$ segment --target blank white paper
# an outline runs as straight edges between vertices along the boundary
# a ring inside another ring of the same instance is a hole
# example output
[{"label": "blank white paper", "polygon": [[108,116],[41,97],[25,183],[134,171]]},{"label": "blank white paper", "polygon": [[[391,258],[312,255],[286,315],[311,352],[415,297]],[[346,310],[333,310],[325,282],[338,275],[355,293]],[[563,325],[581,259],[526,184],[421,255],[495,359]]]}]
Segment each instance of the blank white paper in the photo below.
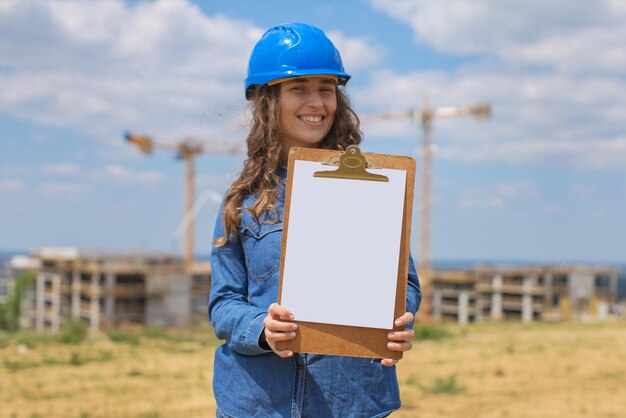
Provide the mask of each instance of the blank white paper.
[{"label": "blank white paper", "polygon": [[318,162],[296,160],[294,170],[282,286],[281,304],[292,312],[297,320],[320,323],[375,328],[391,329],[393,324],[404,202],[406,171],[390,169],[371,170],[389,178],[389,182],[382,182],[314,177],[313,172],[334,170]]}]

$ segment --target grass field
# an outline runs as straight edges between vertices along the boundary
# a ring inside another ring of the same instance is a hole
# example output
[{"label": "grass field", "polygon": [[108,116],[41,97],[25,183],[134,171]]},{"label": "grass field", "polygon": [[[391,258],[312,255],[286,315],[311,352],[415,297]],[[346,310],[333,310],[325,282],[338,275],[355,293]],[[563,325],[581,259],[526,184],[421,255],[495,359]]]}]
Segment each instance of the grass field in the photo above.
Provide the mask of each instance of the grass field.
[{"label": "grass field", "polygon": [[[418,327],[414,349],[400,362],[398,369],[403,407],[393,417],[616,417],[626,417],[626,322],[598,323],[537,323],[530,325],[507,323],[436,327],[428,326]],[[190,418],[215,416],[211,387],[213,349],[219,343],[208,326],[193,329],[169,330],[152,329],[117,331],[78,342],[66,338],[63,344],[59,337],[24,333],[0,335],[0,418],[60,417],[65,418],[110,418],[121,417],[154,418]]]}]

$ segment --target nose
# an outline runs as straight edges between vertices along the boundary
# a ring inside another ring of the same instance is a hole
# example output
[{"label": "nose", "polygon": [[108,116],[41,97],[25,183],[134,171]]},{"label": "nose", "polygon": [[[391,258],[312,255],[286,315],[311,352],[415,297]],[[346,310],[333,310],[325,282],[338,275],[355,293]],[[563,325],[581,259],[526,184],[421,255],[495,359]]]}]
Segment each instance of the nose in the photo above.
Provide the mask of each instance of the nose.
[{"label": "nose", "polygon": [[318,108],[322,106],[323,104],[323,100],[321,94],[317,91],[313,91],[308,95],[307,100],[307,105],[311,107]]}]

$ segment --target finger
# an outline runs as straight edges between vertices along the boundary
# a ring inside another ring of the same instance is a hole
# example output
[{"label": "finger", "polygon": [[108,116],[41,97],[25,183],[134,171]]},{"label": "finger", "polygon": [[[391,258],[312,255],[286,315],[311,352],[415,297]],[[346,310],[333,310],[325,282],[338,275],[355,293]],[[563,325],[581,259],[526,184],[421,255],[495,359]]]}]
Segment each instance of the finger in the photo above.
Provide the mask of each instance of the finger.
[{"label": "finger", "polygon": [[295,318],[293,314],[288,310],[277,303],[273,303],[268,307],[268,312],[272,317],[287,320],[294,320]]},{"label": "finger", "polygon": [[278,317],[289,320],[294,319],[294,317],[292,313],[288,310],[277,303],[273,303],[269,306],[268,310],[268,314],[269,313],[272,315],[279,316]]},{"label": "finger", "polygon": [[404,331],[394,331],[389,333],[388,336],[389,340],[394,341],[403,341],[410,340],[415,337],[415,333],[412,329],[408,329]]},{"label": "finger", "polygon": [[264,319],[263,323],[266,329],[268,329],[271,331],[280,331],[285,332],[294,331],[298,329],[298,325],[294,323],[290,322],[280,321],[282,320],[273,319],[269,316]]},{"label": "finger", "polygon": [[266,329],[265,333],[266,339],[269,344],[269,341],[285,341],[290,340],[296,337],[296,333],[294,332],[274,332]]},{"label": "finger", "polygon": [[412,343],[409,341],[405,341],[401,342],[389,342],[386,347],[390,350],[395,351],[409,351],[412,347]]},{"label": "finger", "polygon": [[381,359],[381,364],[388,367],[392,366],[398,363],[399,360],[391,359],[383,359],[382,361]]},{"label": "finger", "polygon": [[403,326],[413,321],[414,317],[412,313],[410,312],[406,312],[406,313],[402,315],[402,316],[395,320],[395,326],[399,326],[397,327]]},{"label": "finger", "polygon": [[293,356],[293,352],[289,350],[278,351],[274,349],[274,353],[283,358],[287,358]]}]

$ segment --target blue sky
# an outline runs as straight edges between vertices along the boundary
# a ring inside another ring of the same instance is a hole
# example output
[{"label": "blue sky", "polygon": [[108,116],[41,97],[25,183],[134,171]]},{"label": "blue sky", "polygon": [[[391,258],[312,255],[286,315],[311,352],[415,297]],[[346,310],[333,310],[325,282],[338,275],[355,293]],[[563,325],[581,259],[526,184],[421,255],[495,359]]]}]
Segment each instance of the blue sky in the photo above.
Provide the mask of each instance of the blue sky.
[{"label": "blue sky", "polygon": [[[435,259],[461,259],[625,262],[626,258],[626,82],[626,5],[621,1],[562,2],[474,0],[416,1],[371,0],[334,2],[232,1],[116,1],[84,2],[3,0],[0,6],[0,250],[32,250],[44,246],[74,246],[85,249],[135,251],[181,251],[182,243],[173,235],[182,218],[183,166],[170,152],[158,151],[146,158],[122,140],[126,130],[151,135],[159,141],[173,142],[190,136],[213,142],[242,142],[246,134],[243,84],[249,52],[266,27],[299,20],[322,27],[340,49],[347,71],[354,75],[347,88],[357,111],[362,114],[421,107],[425,92],[434,107],[490,102],[494,115],[485,122],[467,117],[435,120],[434,189],[432,254]],[[402,120],[390,122],[364,122],[363,150],[415,156],[421,133],[417,124]],[[242,165],[242,157],[205,154],[197,158],[198,195],[206,189],[222,193]],[[196,229],[197,253],[208,254],[216,207],[210,202],[200,212]],[[413,236],[418,237],[419,220],[416,211]]]}]

